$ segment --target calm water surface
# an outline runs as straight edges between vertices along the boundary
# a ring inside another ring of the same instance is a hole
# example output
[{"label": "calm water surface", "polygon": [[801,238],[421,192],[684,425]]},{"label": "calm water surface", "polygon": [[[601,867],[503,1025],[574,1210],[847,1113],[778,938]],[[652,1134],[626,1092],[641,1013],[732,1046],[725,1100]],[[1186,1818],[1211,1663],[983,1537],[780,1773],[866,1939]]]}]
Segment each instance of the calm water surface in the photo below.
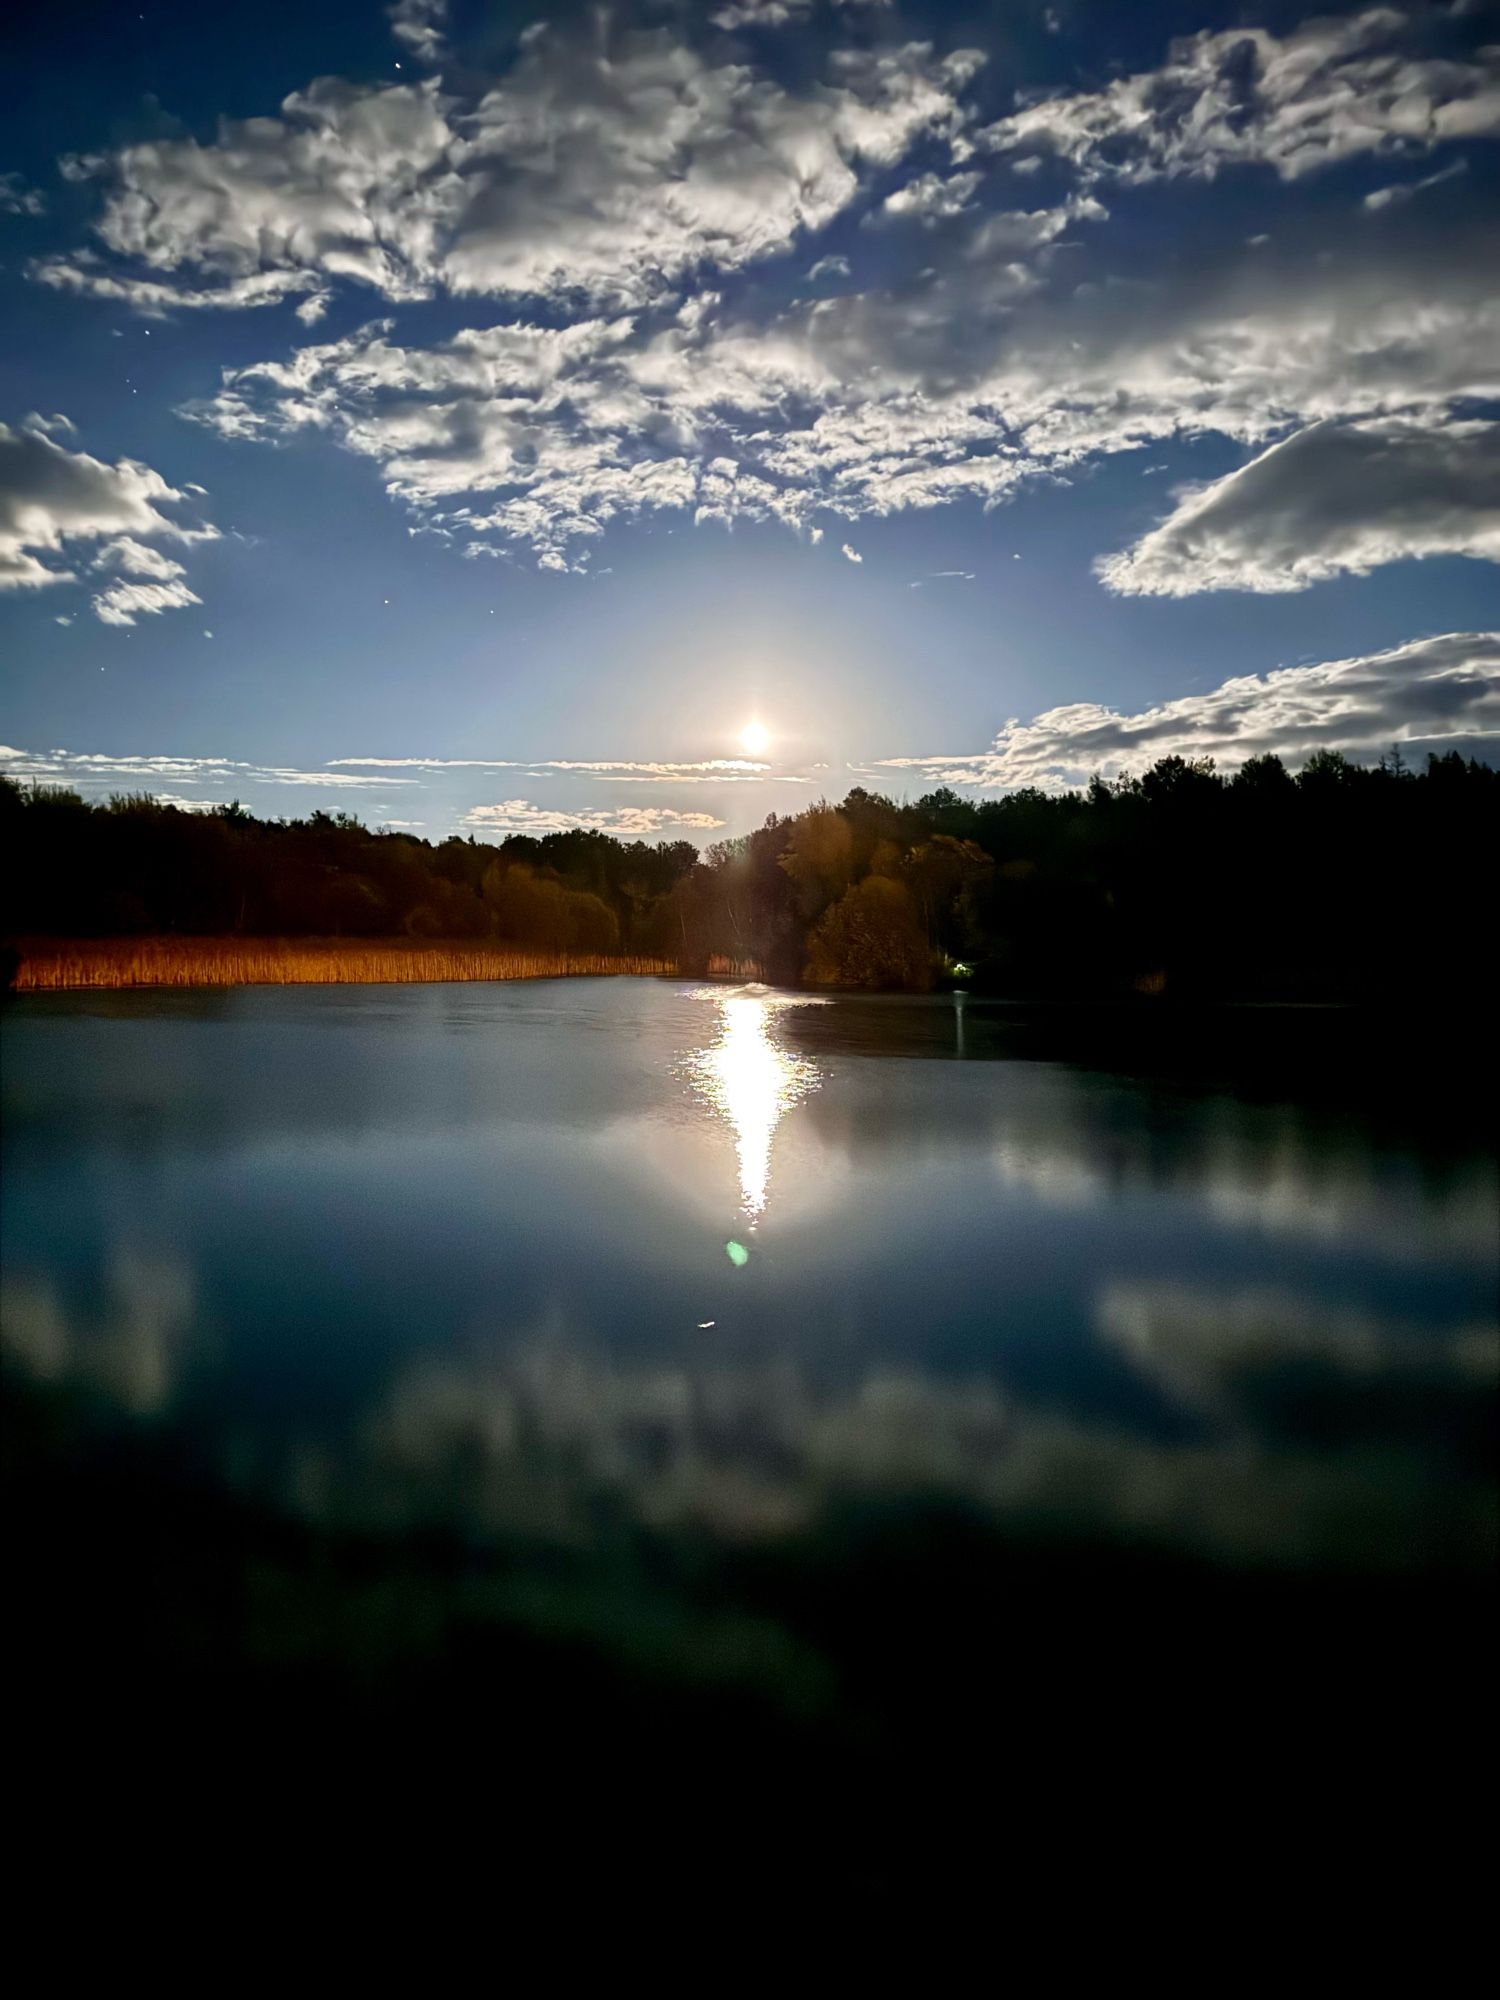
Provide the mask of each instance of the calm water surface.
[{"label": "calm water surface", "polygon": [[170,1433],[231,1490],[305,1520],[399,1529],[428,1522],[577,1543],[607,1520],[762,1545],[807,1531],[849,1501],[948,1501],[981,1516],[1242,1562],[1418,1572],[1483,1564],[1492,1541],[1487,1439],[1496,1360],[1495,1163],[1413,1059],[1393,1084],[1321,1060],[1208,1063],[1072,1051],[1011,1011],[967,998],[813,1000],[761,989],[625,980],[34,998],[11,1004],[5,1022],[5,1341],[11,1378]]}]

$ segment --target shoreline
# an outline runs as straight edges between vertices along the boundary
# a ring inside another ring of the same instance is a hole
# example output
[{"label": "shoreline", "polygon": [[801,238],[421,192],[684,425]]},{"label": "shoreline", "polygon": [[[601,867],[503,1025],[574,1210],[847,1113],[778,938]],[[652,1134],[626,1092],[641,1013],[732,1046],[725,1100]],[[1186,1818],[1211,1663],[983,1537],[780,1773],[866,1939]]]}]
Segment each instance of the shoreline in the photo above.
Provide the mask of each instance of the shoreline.
[{"label": "shoreline", "polygon": [[[475,940],[154,936],[108,938],[14,937],[0,942],[0,994],[146,990],[205,990],[249,986],[480,983],[583,977],[689,978],[762,983],[764,970],[754,962],[712,957],[705,968],[647,954],[605,954]],[[1414,999],[1409,995],[1184,995],[1016,993],[942,981],[920,993],[879,987],[782,985],[778,990],[873,1001],[940,997],[1044,1021],[1170,1029],[1251,1018],[1467,1020],[1477,1007],[1476,995],[1464,993]]]},{"label": "shoreline", "polygon": [[632,954],[613,955],[455,940],[164,938],[21,939],[7,947],[7,990],[16,993],[251,986],[490,982],[567,977],[632,976],[676,976],[680,970],[675,960]]}]

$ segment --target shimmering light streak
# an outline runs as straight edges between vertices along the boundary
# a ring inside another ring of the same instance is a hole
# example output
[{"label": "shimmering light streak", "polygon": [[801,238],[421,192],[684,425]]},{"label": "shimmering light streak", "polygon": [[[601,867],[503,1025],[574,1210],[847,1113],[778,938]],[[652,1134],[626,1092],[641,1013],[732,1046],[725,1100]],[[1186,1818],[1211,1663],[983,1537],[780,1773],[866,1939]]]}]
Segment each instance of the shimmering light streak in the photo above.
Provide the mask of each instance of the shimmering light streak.
[{"label": "shimmering light streak", "polygon": [[[711,992],[720,1014],[720,1038],[687,1059],[686,1071],[698,1092],[731,1127],[738,1155],[741,1209],[754,1225],[767,1203],[772,1142],[780,1118],[822,1082],[817,1066],[782,1047],[773,1034],[775,1016],[789,1005],[816,1004],[754,988]],[[736,1265],[746,1260],[743,1246],[731,1241],[725,1250]]]}]

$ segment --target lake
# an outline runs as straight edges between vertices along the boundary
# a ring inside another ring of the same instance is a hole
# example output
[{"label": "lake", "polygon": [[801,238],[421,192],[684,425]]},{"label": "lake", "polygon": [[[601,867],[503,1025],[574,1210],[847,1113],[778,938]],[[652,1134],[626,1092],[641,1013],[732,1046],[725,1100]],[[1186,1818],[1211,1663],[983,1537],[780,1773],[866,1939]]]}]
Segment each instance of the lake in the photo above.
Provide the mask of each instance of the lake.
[{"label": "lake", "polygon": [[794,1736],[850,1759],[909,1739],[913,1715],[969,1731],[999,1678],[1036,1714],[1107,1653],[1117,1696],[1168,1641],[1230,1645],[1232,1675],[1280,1645],[1389,1648],[1419,1620],[1448,1682],[1493,1555],[1497,1185],[1477,1081],[1439,1038],[1325,1013],[1041,1017],[969,996],[816,998],[752,986],[628,980],[60,996],[13,1000],[5,1015],[4,1320],[11,1436],[29,1531],[18,1584],[39,1691],[107,1646],[112,1670],[399,1705],[518,1674],[528,1700],[577,1698],[593,1718],[723,1696],[741,1744]]}]

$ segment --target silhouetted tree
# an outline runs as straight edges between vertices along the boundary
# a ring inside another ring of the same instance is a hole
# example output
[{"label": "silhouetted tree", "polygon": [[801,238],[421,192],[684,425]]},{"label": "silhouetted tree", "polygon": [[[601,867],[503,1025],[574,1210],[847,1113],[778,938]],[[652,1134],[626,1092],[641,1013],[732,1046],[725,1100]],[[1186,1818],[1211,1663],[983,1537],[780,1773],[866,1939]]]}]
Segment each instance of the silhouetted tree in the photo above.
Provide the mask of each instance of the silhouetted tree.
[{"label": "silhouetted tree", "polygon": [[966,979],[1020,996],[1180,995],[1323,998],[1446,996],[1488,988],[1488,935],[1475,905],[1475,863],[1492,849],[1500,775],[1454,750],[1409,771],[1398,748],[1367,769],[1320,749],[1295,777],[1275,755],[1254,756],[1227,781],[1209,761],[1166,757],[1136,776],[1094,777],[1082,792],[1026,789],[976,802],[943,787],[908,805],[861,788],[697,853],[690,843],[625,843],[595,831],[429,842],[406,832],[371,832],[345,812],[268,823],[238,805],[191,813],[136,794],[90,806],[73,790],[0,781],[0,828],[7,854],[3,927],[8,936],[148,932],[497,938],[563,949],[660,953],[697,972],[719,959],[756,965],[774,980],[922,988],[966,961]]},{"label": "silhouetted tree", "polygon": [[812,983],[877,989],[892,988],[918,992],[931,984],[933,957],[911,893],[904,884],[885,875],[872,874],[850,888],[817,922],[808,939],[808,976]]}]

